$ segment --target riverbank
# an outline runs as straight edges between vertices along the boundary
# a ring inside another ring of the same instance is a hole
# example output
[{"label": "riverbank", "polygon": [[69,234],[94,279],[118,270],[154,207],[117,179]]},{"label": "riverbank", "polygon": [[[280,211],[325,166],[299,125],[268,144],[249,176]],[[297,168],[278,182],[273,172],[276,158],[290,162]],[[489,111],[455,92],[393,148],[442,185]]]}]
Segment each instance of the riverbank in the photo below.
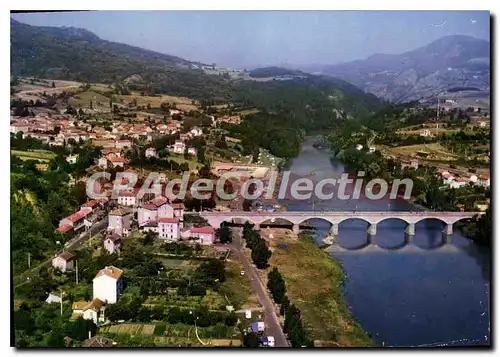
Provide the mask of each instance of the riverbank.
[{"label": "riverbank", "polygon": [[[270,266],[261,276],[263,281],[267,281],[267,274],[274,266],[278,267],[286,282],[287,294],[291,302],[301,310],[305,327],[308,333],[318,346],[333,347],[337,346],[346,347],[372,346],[373,342],[350,312],[344,297],[344,286],[345,274],[339,262],[331,258],[314,243],[311,235],[301,234],[299,238],[291,236],[291,232],[284,230],[261,230],[261,235],[268,241],[269,247],[273,252],[269,262]],[[268,238],[271,232],[273,238]]]}]

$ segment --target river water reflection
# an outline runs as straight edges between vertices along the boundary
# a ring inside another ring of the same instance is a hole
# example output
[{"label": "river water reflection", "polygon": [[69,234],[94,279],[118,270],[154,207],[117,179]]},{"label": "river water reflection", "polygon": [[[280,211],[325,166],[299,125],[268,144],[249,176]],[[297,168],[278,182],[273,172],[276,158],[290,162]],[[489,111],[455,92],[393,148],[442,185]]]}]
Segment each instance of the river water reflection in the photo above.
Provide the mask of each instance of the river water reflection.
[{"label": "river water reflection", "polygon": [[[443,237],[442,233],[443,225],[440,221],[426,220],[417,223],[414,243],[417,247],[407,250],[385,250],[379,249],[330,254],[342,263],[347,276],[345,287],[346,300],[353,314],[377,344],[389,346],[446,345],[490,345],[489,320],[490,250],[475,244],[456,231],[451,237],[452,244],[438,249],[429,249],[439,246]],[[292,161],[290,169],[293,173],[302,174],[315,171],[318,176],[338,177],[344,170],[342,163],[331,158],[331,152],[314,149],[311,140],[302,145],[301,154]],[[370,210],[374,211],[391,210],[416,210],[417,208],[402,200],[385,200],[371,201],[365,198],[354,201],[333,200],[314,203],[314,210]],[[395,219],[380,222],[374,239],[378,246],[394,247],[404,243],[406,222]],[[360,220],[349,220],[340,224],[338,241],[342,247],[352,248],[363,245],[367,238],[367,223]],[[289,210],[313,210],[312,203],[284,200],[279,203],[286,205]],[[324,220],[313,220],[316,229],[315,238],[319,242],[331,226]]]}]

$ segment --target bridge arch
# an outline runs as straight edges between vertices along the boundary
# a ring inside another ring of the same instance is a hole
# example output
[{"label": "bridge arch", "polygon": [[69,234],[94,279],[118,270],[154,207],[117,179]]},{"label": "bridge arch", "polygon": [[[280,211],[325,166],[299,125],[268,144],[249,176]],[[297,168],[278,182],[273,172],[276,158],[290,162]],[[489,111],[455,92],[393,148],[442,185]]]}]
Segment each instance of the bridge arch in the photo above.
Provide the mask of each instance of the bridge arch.
[{"label": "bridge arch", "polygon": [[279,225],[290,226],[294,226],[295,223],[292,221],[286,218],[280,217],[266,217],[259,222],[259,225]]},{"label": "bridge arch", "polygon": [[404,222],[404,223],[408,224],[413,223],[403,217],[392,217],[388,216],[381,219],[374,223],[378,224],[377,225],[382,223],[383,222],[391,220],[400,221]]},{"label": "bridge arch", "polygon": [[341,224],[348,221],[358,221],[356,220],[362,221],[370,225],[377,222],[370,221],[369,219],[364,218],[361,216],[356,216],[352,217],[347,217],[341,218],[338,222],[334,222],[340,225]]},{"label": "bridge arch", "polygon": [[338,223],[336,222],[331,222],[333,221],[329,219],[324,217],[318,216],[310,216],[312,217],[308,217],[302,220],[297,224],[302,225],[303,225],[307,222],[311,220],[320,220],[328,223],[331,225]]}]

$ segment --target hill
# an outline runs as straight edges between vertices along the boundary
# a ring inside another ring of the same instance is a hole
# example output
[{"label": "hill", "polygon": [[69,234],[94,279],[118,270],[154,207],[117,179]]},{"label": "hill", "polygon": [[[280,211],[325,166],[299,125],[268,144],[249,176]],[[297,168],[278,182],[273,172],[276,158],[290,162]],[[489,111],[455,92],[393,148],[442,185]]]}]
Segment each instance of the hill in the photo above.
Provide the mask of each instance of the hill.
[{"label": "hill", "polygon": [[305,75],[305,73],[301,72],[301,71],[289,69],[281,67],[264,67],[262,68],[258,68],[251,71],[250,70],[249,76],[251,77],[258,78],[275,77],[286,76]]},{"label": "hill", "polygon": [[469,36],[455,35],[441,38],[425,46],[399,55],[385,54],[375,54],[364,60],[360,60],[337,65],[326,66],[321,69],[322,73],[339,77],[381,98],[396,102],[401,102],[432,97],[451,88],[462,87],[471,87],[486,91],[490,91],[490,42]]},{"label": "hill", "polygon": [[128,89],[158,94],[166,94],[186,97],[214,105],[218,103],[232,103],[243,107],[254,108],[273,113],[296,113],[286,125],[293,126],[301,122],[300,127],[313,130],[317,127],[323,127],[333,120],[350,118],[368,113],[380,103],[373,95],[369,95],[345,81],[325,76],[314,76],[278,67],[257,70],[257,75],[282,74],[294,73],[299,75],[290,77],[285,81],[272,81],[263,82],[238,79],[232,79],[228,76],[207,74],[198,68],[198,62],[191,62],[180,58],[119,43],[107,41],[84,29],[29,26],[11,19],[11,76],[32,76],[45,78],[71,80],[83,82],[126,85]]},{"label": "hill", "polygon": [[224,97],[225,93],[220,90],[225,80],[219,77],[205,75],[201,70],[191,69],[191,65],[197,64],[178,57],[168,55],[124,44],[103,40],[85,29],[32,26],[11,19],[11,74],[17,76],[31,76],[87,82],[113,83],[122,81],[128,78],[141,79],[133,82],[135,89],[148,89],[153,92],[160,92],[176,95],[181,95],[201,99],[209,97]]}]

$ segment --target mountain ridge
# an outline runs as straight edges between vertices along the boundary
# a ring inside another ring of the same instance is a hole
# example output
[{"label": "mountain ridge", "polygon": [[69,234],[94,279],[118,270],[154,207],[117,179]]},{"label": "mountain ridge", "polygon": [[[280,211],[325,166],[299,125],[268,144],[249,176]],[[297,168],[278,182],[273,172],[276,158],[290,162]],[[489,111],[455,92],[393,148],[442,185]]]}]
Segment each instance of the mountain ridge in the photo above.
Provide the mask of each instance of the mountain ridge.
[{"label": "mountain ridge", "polygon": [[341,78],[383,99],[396,102],[424,99],[430,97],[454,87],[477,87],[486,91],[490,91],[489,76],[490,42],[470,36],[462,35],[453,35],[440,38],[422,47],[399,54],[374,54],[365,59],[334,65],[323,66],[319,72]]}]

